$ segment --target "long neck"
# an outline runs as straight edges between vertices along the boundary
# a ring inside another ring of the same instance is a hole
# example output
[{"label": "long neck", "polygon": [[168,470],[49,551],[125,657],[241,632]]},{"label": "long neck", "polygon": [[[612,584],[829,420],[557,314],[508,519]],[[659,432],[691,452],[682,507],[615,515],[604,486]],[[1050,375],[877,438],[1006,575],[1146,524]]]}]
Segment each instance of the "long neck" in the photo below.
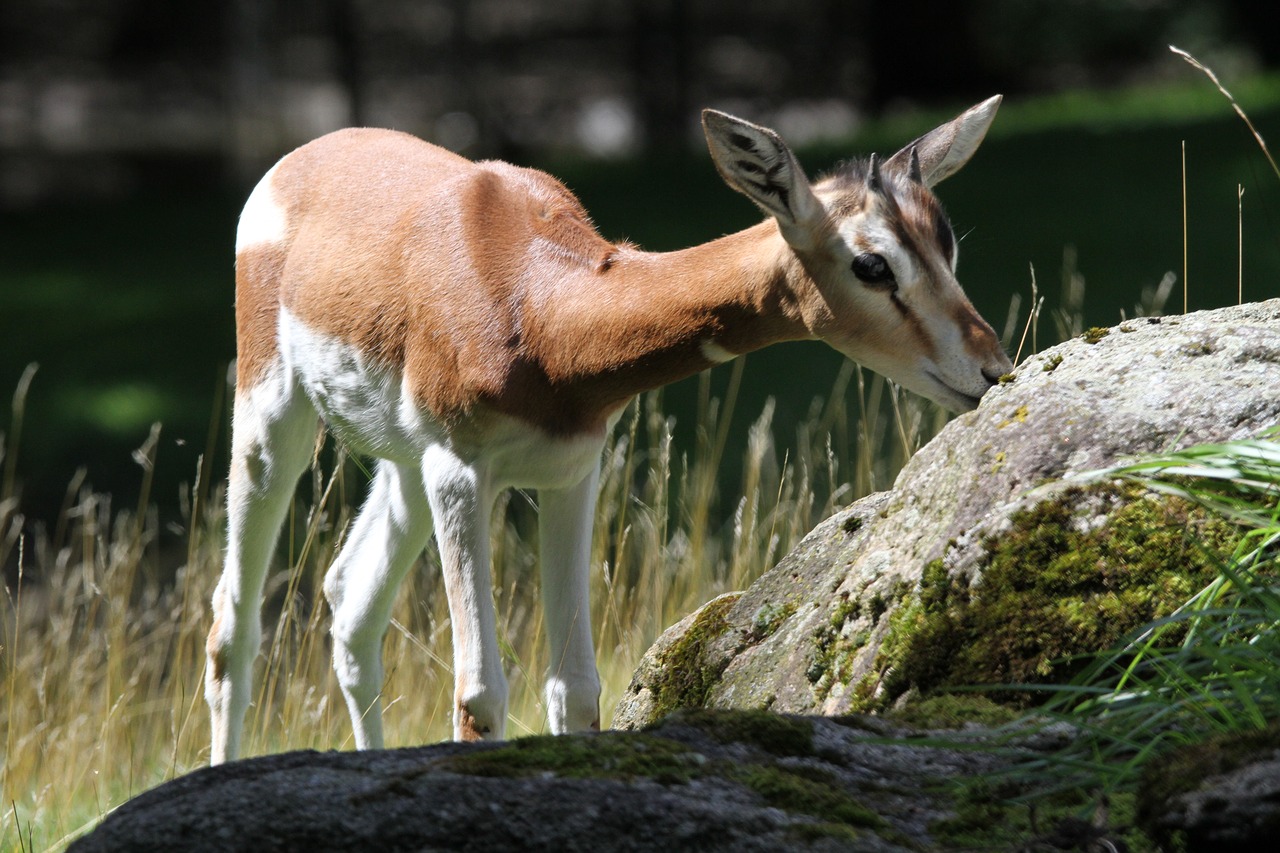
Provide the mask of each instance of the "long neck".
[{"label": "long neck", "polygon": [[594,275],[575,278],[556,288],[554,311],[547,305],[547,340],[575,342],[571,347],[545,348],[539,356],[551,378],[604,386],[620,400],[693,374],[718,362],[777,342],[812,337],[802,319],[799,302],[803,274],[771,219],[751,228],[689,249],[666,253],[648,253],[623,248]]}]

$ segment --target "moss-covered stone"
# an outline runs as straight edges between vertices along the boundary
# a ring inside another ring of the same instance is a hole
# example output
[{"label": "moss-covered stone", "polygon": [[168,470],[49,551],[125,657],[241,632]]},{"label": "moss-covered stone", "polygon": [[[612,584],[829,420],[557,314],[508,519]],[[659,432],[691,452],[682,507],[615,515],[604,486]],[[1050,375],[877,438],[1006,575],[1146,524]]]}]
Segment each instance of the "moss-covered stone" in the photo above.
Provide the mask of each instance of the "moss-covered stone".
[{"label": "moss-covered stone", "polygon": [[[978,583],[971,588],[967,577],[949,574],[941,559],[924,566],[918,592],[894,613],[875,667],[885,686],[874,699],[881,708],[911,688],[925,693],[969,685],[1059,683],[1069,679],[1085,665],[1083,657],[1113,645],[1134,628],[1168,614],[1214,577],[1239,538],[1239,529],[1188,502],[1172,497],[1143,494],[1137,486],[1106,485],[1068,490],[1012,517],[1010,532],[987,539]],[[1027,694],[1008,694],[1002,697],[1016,703],[1026,701]]]},{"label": "moss-covered stone", "polygon": [[753,791],[771,806],[790,812],[804,814],[820,818],[822,822],[839,824],[849,827],[881,828],[886,824],[881,817],[844,791],[830,775],[819,775],[802,767],[788,767],[757,765],[749,765],[730,769],[727,776]]},{"label": "moss-covered stone", "polygon": [[1021,789],[1014,783],[993,784],[983,779],[965,781],[957,795],[954,816],[930,823],[929,832],[939,850],[1023,851],[1028,850],[1127,850],[1131,853],[1153,853],[1159,849],[1145,833],[1133,826],[1134,798],[1128,794],[1116,795],[1101,803],[1082,791],[1069,791],[1047,798],[1037,798],[1033,805],[1020,801]]},{"label": "moss-covered stone", "polygon": [[1166,812],[1171,801],[1179,796],[1197,790],[1206,779],[1231,772],[1256,760],[1261,755],[1273,754],[1280,749],[1280,720],[1263,729],[1222,735],[1197,744],[1182,747],[1149,762],[1144,767],[1138,789],[1136,813],[1137,821],[1168,847],[1174,847],[1177,839],[1158,826],[1158,819]]},{"label": "moss-covered stone", "polygon": [[[857,838],[860,830],[885,830],[886,821],[852,795],[827,768],[803,763],[775,763],[777,759],[807,758],[814,755],[812,722],[759,711],[689,710],[674,715],[642,733],[607,732],[591,737],[534,736],[513,741],[500,747],[456,755],[443,761],[438,769],[466,775],[508,778],[553,775],[560,778],[589,779],[651,780],[666,785],[681,785],[697,779],[720,779],[751,791],[770,807],[814,819],[813,823],[797,824],[796,831],[805,837]],[[740,761],[708,757],[687,744],[663,736],[664,729],[689,725],[710,735],[720,744],[745,744],[769,755],[768,759]]]},{"label": "moss-covered stone", "polygon": [[714,600],[704,607],[688,630],[659,657],[655,680],[650,686],[654,705],[650,718],[659,719],[677,710],[703,707],[728,663],[728,658],[718,662],[707,660],[707,648],[710,643],[724,634],[730,627],[725,615],[737,600],[736,596],[726,595]]},{"label": "moss-covered stone", "polygon": [[786,601],[781,604],[766,602],[753,614],[749,636],[750,642],[757,643],[773,635],[783,623],[795,613],[797,604],[793,601]]},{"label": "moss-covered stone", "polygon": [[441,769],[473,776],[508,777],[533,776],[549,773],[565,778],[610,778],[615,779],[648,778],[664,784],[686,784],[699,769],[698,756],[685,745],[670,740],[643,734],[604,733],[592,738],[568,738],[552,736],[535,736],[514,740],[499,748],[461,754],[445,761]]},{"label": "moss-covered stone", "polygon": [[813,631],[813,655],[806,674],[818,694],[826,695],[833,685],[846,682],[850,675],[854,656],[859,648],[867,642],[868,634],[855,635],[852,639],[845,637],[845,625],[862,614],[861,602],[855,597],[846,594],[837,600],[827,620]]},{"label": "moss-covered stone", "polygon": [[976,724],[988,727],[995,727],[1014,721],[1018,716],[1018,712],[997,703],[984,695],[972,693],[942,694],[926,697],[889,712],[885,715],[892,721],[919,729],[958,729],[968,724]]},{"label": "moss-covered stone", "polygon": [[687,710],[676,713],[659,724],[653,731],[659,731],[667,724],[689,725],[704,731],[720,743],[746,743],[776,756],[803,757],[813,755],[813,726],[809,721],[760,710]]}]

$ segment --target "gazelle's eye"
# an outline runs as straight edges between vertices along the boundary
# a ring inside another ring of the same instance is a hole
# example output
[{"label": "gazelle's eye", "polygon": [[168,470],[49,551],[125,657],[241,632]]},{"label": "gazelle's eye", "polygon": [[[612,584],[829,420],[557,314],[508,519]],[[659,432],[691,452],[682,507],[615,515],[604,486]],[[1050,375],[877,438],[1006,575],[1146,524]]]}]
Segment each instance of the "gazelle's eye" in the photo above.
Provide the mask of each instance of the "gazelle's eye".
[{"label": "gazelle's eye", "polygon": [[852,263],[852,270],[859,279],[868,284],[885,284],[894,283],[894,276],[888,264],[882,255],[871,253],[864,253],[856,256]]}]

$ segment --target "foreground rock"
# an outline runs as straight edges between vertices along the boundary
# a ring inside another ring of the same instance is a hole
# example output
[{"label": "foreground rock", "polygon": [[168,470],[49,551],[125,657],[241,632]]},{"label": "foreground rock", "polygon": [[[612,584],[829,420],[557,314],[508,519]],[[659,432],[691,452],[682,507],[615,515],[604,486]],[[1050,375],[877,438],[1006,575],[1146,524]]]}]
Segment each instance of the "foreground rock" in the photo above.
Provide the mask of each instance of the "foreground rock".
[{"label": "foreground rock", "polygon": [[675,718],[648,732],[529,738],[507,744],[445,744],[422,748],[356,753],[294,752],[200,770],[138,796],[108,817],[94,833],[72,845],[72,851],[334,850],[725,851],[832,850],[884,851],[952,849],[931,833],[948,831],[955,818],[950,795],[937,783],[969,777],[998,766],[998,758],[969,751],[877,742],[879,736],[905,734],[883,722],[794,718],[758,713],[698,713]]},{"label": "foreground rock", "polygon": [[1214,550],[1230,549],[1237,533],[1197,508],[1129,486],[1065,479],[1136,456],[1188,445],[1249,437],[1280,422],[1280,299],[1263,303],[1163,319],[1140,319],[1085,335],[1028,359],[972,413],[957,418],[907,465],[891,491],[866,498],[820,526],[791,554],[743,594],[719,597],[664,634],[645,657],[614,717],[615,728],[642,727],[681,707],[744,708],[830,715],[877,710],[956,685],[1050,681],[1069,677],[1068,655],[1099,650],[1139,625],[1168,612],[1216,570]]},{"label": "foreground rock", "polygon": [[1280,723],[1274,723],[1267,729],[1221,736],[1202,743],[1179,748],[1151,763],[1144,771],[1137,815],[1145,829],[1167,849],[1203,850],[1270,850],[1276,847],[1275,832],[1280,825]]}]

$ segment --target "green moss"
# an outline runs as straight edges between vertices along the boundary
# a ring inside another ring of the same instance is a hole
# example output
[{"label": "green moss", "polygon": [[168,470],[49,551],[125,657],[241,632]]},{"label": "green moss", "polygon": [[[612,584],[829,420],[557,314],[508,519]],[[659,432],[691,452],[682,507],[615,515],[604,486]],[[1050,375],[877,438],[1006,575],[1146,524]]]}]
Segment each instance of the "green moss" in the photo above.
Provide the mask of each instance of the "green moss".
[{"label": "green moss", "polygon": [[698,770],[700,757],[687,747],[673,741],[644,734],[625,733],[605,733],[592,737],[533,736],[512,741],[499,748],[460,754],[444,762],[443,769],[468,775],[494,777],[522,777],[551,773],[564,778],[649,778],[664,784],[682,784],[688,782]]},{"label": "green moss", "polygon": [[1184,355],[1190,357],[1197,357],[1212,354],[1216,350],[1211,342],[1204,340],[1186,343],[1179,348],[1179,352]]},{"label": "green moss", "polygon": [[1092,327],[1084,332],[1080,337],[1087,343],[1093,345],[1098,343],[1104,338],[1110,334],[1109,329],[1100,327]]},{"label": "green moss", "polygon": [[1043,372],[1053,372],[1063,361],[1063,357],[1057,353],[1047,358],[1043,366]]},{"label": "green moss", "polygon": [[797,606],[794,601],[787,601],[780,605],[772,602],[767,602],[758,608],[752,619],[752,625],[749,637],[751,642],[757,643],[774,634],[784,621],[794,614]]},{"label": "green moss", "polygon": [[[852,663],[858,649],[868,641],[870,635],[861,631],[851,642],[844,637],[845,625],[860,616],[862,608],[859,600],[845,593],[836,603],[827,621],[813,632],[814,648],[813,658],[805,674],[823,696],[834,684],[846,681],[851,671]],[[884,607],[883,600],[877,595],[871,602],[873,618],[877,620]]]},{"label": "green moss", "polygon": [[789,812],[809,815],[819,818],[824,822],[840,824],[852,828],[861,827],[877,829],[885,825],[884,820],[845,792],[834,777],[824,771],[788,767],[748,765],[730,771],[729,777],[753,791],[769,805]]},{"label": "green moss", "polygon": [[[912,687],[926,693],[967,685],[1063,682],[1085,665],[1081,656],[1109,647],[1134,628],[1168,614],[1213,577],[1241,534],[1234,526],[1179,498],[1144,496],[1136,486],[1105,486],[1072,490],[1012,517],[1012,532],[988,539],[980,583],[971,589],[966,578],[949,576],[940,560],[924,566],[919,592],[895,612],[877,660],[877,671],[884,674],[884,692],[876,701],[881,708]],[[1076,523],[1077,515],[1096,512],[1112,509],[1104,524],[1091,527]],[[1015,704],[1026,702],[1027,694],[1002,696]]]},{"label": "green moss", "polygon": [[685,634],[661,654],[656,667],[657,674],[651,688],[654,698],[653,719],[659,719],[676,710],[703,707],[728,662],[727,658],[719,663],[707,662],[705,653],[709,644],[730,629],[725,615],[739,597],[725,595],[705,606]]},{"label": "green moss", "polygon": [[[1071,791],[1048,798],[1042,798],[1029,805],[1017,799],[1023,792],[1015,786],[1007,784],[995,787],[985,780],[978,779],[966,782],[957,797],[954,816],[930,823],[929,832],[936,845],[942,850],[983,850],[987,851],[1128,849],[1132,853],[1153,853],[1159,849],[1147,835],[1132,826],[1133,796],[1125,794],[1114,795],[1107,803],[1105,826],[1093,826],[1098,804],[1081,791]],[[1112,845],[1109,849],[1097,842],[1104,837]]]},{"label": "green moss", "polygon": [[814,754],[812,724],[807,720],[788,717],[762,710],[688,710],[677,713],[659,725],[659,729],[668,723],[690,725],[704,731],[720,743],[747,743],[776,756],[789,757],[806,757]]},{"label": "green moss", "polygon": [[1016,379],[1016,374],[1011,372],[1009,373],[1003,374],[998,378],[998,383],[1002,385],[1013,383]]},{"label": "green moss", "polygon": [[992,727],[1008,723],[1019,717],[1017,712],[980,694],[963,693],[959,694],[938,694],[907,704],[904,708],[891,711],[885,715],[891,720],[920,729],[958,729],[969,723]]}]

